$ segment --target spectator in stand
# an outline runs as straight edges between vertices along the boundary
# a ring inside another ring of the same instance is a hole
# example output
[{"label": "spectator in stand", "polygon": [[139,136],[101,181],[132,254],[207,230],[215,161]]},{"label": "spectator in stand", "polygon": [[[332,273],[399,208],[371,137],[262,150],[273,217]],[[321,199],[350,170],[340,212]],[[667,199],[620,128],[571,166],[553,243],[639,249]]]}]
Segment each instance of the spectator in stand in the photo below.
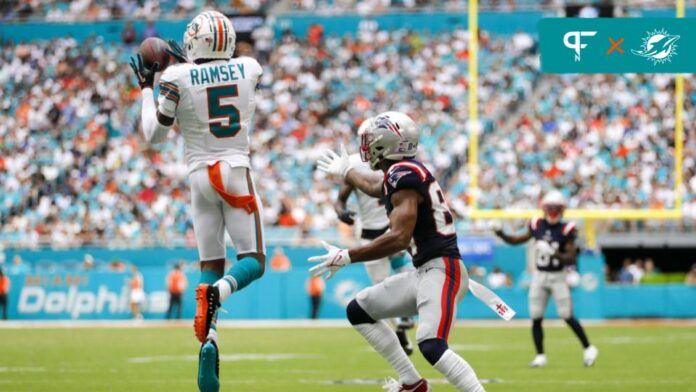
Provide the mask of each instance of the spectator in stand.
[{"label": "spectator in stand", "polygon": [[[194,241],[187,209],[189,195],[181,140],[173,137],[153,152],[140,136],[138,93],[128,72],[123,72],[124,56],[135,49],[116,43],[66,38],[17,45],[13,43],[0,44],[0,214],[0,241],[23,247],[51,246],[62,247],[101,244],[137,246],[155,244],[189,245]],[[334,37],[315,29],[305,39],[288,32],[273,44],[259,85],[257,110],[251,135],[252,166],[259,175],[258,191],[264,206],[264,224],[296,228],[298,239],[336,233],[332,202],[335,191],[313,167],[319,153],[344,143],[352,153],[358,150],[354,132],[364,117],[390,109],[406,111],[422,126],[419,156],[442,182],[452,207],[465,213],[470,179],[466,170],[468,82],[466,78],[469,33],[459,28],[433,34],[402,30],[384,31],[366,20],[356,36]],[[560,187],[568,195],[570,207],[635,208],[673,206],[670,131],[673,127],[672,79],[664,75],[540,75],[534,37],[521,31],[510,37],[480,32],[480,184],[483,197],[479,198],[480,207],[535,208],[541,189]],[[696,131],[687,128],[684,163],[685,177],[684,214],[696,216],[696,159]],[[693,76],[685,75],[685,118],[696,118]],[[678,223],[686,230],[695,228],[689,219]],[[460,220],[459,224],[464,231],[476,223]],[[138,6],[126,1],[124,9]]]},{"label": "spectator in stand", "polygon": [[134,25],[132,21],[125,22],[125,24],[121,33],[121,37],[123,44],[130,45],[134,44],[137,38],[137,33],[135,29]]},{"label": "spectator in stand", "polygon": [[11,282],[8,276],[5,275],[2,268],[0,266],[0,307],[2,307],[2,319],[7,321],[8,307],[8,297],[10,290],[11,286]]},{"label": "spectator in stand", "polygon": [[629,270],[633,279],[633,284],[639,284],[642,280],[646,272],[644,267],[644,263],[642,259],[637,259],[629,266]]},{"label": "spectator in stand", "polygon": [[317,319],[319,314],[320,307],[323,294],[325,290],[325,282],[321,276],[314,277],[307,278],[306,289],[310,299],[310,319]]},{"label": "spectator in stand", "polygon": [[642,276],[640,281],[644,283],[647,282],[655,282],[656,278],[660,275],[660,270],[656,268],[653,259],[647,257],[644,264],[644,272]]},{"label": "spectator in stand", "polygon": [[177,263],[170,272],[167,277],[167,286],[170,297],[168,309],[166,313],[166,318],[170,320],[174,312],[174,308],[176,308],[176,319],[181,319],[182,311],[182,295],[185,291],[188,285],[188,281],[186,276],[181,269],[181,264]]},{"label": "spectator in stand", "polygon": [[626,258],[623,262],[622,267],[619,272],[618,277],[618,283],[625,284],[634,284],[634,278],[631,272],[631,267],[632,263],[630,259]]},{"label": "spectator in stand", "polygon": [[685,280],[685,284],[691,286],[696,286],[696,263],[695,263],[693,264],[692,264],[691,268],[686,275]]}]

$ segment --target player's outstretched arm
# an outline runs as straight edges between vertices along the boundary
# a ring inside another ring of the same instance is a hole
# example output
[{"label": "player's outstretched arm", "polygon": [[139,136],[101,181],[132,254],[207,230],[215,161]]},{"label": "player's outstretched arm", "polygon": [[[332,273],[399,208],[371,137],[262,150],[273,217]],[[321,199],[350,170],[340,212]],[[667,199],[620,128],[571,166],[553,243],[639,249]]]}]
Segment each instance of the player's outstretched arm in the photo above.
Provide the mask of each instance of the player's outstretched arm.
[{"label": "player's outstretched arm", "polygon": [[520,235],[508,235],[499,227],[494,230],[495,234],[506,243],[514,245],[524,243],[532,238],[532,233],[529,229],[524,233]]},{"label": "player's outstretched arm", "polygon": [[344,145],[341,146],[340,155],[331,150],[326,151],[326,153],[320,157],[317,163],[318,169],[331,175],[341,178],[346,183],[356,188],[373,197],[382,197],[382,186],[383,178],[377,174],[359,172],[351,166],[348,154]]},{"label": "player's outstretched arm", "polygon": [[391,255],[407,248],[410,244],[417,217],[417,211],[421,196],[414,190],[407,189],[395,193],[392,197],[393,210],[390,216],[390,230],[367,245],[351,249],[342,249],[323,242],[322,243],[328,253],[309,258],[309,261],[319,263],[308,270],[314,276],[320,276],[324,275],[326,279],[330,278],[341,268],[353,262],[361,262],[374,260]]},{"label": "player's outstretched arm", "polygon": [[174,122],[174,118],[166,116],[159,112],[156,107],[152,89],[150,88],[146,88],[142,90],[142,101],[141,118],[143,133],[145,138],[148,143],[155,144],[161,143],[165,140],[169,130]]},{"label": "player's outstretched arm", "polygon": [[404,189],[393,194],[391,201],[394,207],[390,215],[390,230],[369,243],[363,246],[351,249],[347,252],[352,262],[361,262],[375,260],[392,255],[400,251],[407,249],[410,245],[417,218],[418,205],[421,201],[421,197],[416,190],[409,189]]},{"label": "player's outstretched arm", "polygon": [[339,220],[349,225],[353,225],[355,222],[354,215],[355,217],[355,212],[347,209],[347,203],[348,199],[354,188],[346,183],[341,186],[337,200],[334,204],[334,208]]},{"label": "player's outstretched arm", "polygon": [[364,193],[376,198],[381,198],[383,195],[382,190],[384,178],[377,173],[354,170],[347,171],[345,178],[345,182],[350,185],[360,190]]},{"label": "player's outstretched arm", "polygon": [[144,135],[147,142],[155,144],[164,141],[167,135],[169,129],[175,120],[162,114],[156,108],[153,94],[153,90],[155,71],[159,67],[159,63],[154,63],[151,68],[146,67],[140,54],[135,57],[130,59],[130,65],[136,76],[139,85],[141,89],[142,102],[141,115],[141,121]]}]

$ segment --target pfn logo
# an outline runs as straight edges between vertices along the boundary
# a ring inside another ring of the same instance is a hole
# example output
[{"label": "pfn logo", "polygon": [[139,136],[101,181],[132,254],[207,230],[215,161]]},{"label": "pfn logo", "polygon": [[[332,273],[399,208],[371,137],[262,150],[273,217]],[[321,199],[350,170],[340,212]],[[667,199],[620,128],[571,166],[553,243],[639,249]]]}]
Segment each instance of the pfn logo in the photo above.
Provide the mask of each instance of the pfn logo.
[{"label": "pfn logo", "polygon": [[591,37],[596,35],[597,31],[572,31],[566,33],[563,38],[563,42],[566,47],[573,50],[575,53],[575,61],[578,62],[581,60],[581,50],[587,47],[589,45],[581,42],[581,37]]}]

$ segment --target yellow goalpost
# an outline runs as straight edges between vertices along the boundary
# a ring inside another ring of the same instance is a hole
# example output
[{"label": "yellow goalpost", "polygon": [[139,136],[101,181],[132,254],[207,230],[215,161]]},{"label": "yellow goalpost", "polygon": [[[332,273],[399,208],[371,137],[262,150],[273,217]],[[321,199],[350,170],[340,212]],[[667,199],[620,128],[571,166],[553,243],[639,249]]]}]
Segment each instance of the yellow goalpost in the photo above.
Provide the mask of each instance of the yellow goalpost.
[{"label": "yellow goalpost", "polygon": [[[468,61],[469,75],[469,94],[468,98],[469,112],[468,132],[469,136],[468,155],[468,170],[470,181],[469,217],[473,219],[525,219],[540,215],[542,211],[531,209],[479,209],[477,200],[480,193],[478,185],[479,166],[478,159],[479,136],[477,84],[478,86],[478,0],[469,0],[468,7],[469,41],[469,57]],[[673,209],[568,209],[564,215],[569,218],[584,220],[587,245],[594,248],[596,244],[596,237],[593,224],[595,220],[665,220],[681,218],[683,173],[682,169],[684,136],[683,131],[683,99],[684,79],[680,73],[676,76],[675,93],[675,117],[674,176],[675,204]],[[685,11],[684,0],[676,0],[676,17],[684,17]]]}]

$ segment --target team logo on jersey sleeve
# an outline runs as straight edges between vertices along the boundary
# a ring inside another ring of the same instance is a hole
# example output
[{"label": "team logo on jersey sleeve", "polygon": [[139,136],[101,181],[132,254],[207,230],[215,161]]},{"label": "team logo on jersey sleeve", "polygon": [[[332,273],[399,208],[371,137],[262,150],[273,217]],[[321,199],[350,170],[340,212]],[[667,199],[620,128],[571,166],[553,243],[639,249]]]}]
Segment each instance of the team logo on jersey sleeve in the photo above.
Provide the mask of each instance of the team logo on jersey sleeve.
[{"label": "team logo on jersey sleeve", "polygon": [[410,173],[409,171],[396,171],[398,172],[393,172],[389,177],[388,181],[390,185],[394,188],[396,188],[396,186],[399,180]]}]

